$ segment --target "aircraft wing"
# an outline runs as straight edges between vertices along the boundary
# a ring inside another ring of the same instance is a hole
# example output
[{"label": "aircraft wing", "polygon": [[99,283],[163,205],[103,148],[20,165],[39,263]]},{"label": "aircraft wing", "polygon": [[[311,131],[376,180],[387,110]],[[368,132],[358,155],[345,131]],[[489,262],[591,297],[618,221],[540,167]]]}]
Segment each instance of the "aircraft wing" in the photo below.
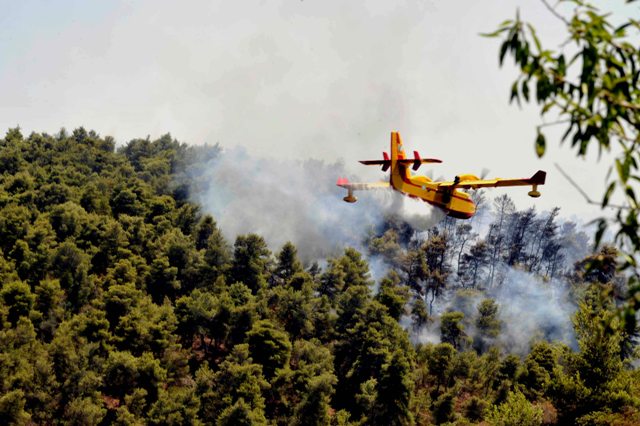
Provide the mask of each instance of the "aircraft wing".
[{"label": "aircraft wing", "polygon": [[362,183],[354,183],[350,182],[345,178],[339,178],[336,185],[347,189],[354,190],[364,190],[385,189],[390,188],[389,182]]},{"label": "aircraft wing", "polygon": [[441,183],[434,182],[441,188],[448,188],[452,187],[459,188],[474,189],[486,187],[520,186],[535,185],[541,185],[545,183],[546,175],[546,171],[538,170],[531,178],[513,179],[508,179],[496,178],[487,180],[483,179],[477,180],[465,180],[458,182],[455,181],[451,182],[439,182]]}]

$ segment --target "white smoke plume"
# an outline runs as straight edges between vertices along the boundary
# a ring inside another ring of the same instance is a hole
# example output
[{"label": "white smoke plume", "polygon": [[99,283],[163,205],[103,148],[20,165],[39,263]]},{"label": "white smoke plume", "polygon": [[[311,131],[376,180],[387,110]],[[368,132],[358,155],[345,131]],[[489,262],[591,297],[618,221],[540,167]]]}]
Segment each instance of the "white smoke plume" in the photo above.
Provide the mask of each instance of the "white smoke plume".
[{"label": "white smoke plume", "polygon": [[[341,200],[346,191],[334,185],[338,177],[346,176],[357,182],[357,177],[349,175],[341,162],[330,164],[318,160],[294,161],[254,156],[241,147],[224,151],[205,166],[197,169],[203,171],[195,179],[198,183],[190,192],[206,213],[212,214],[227,239],[232,243],[237,235],[255,233],[263,236],[273,251],[277,251],[287,241],[294,242],[303,261],[321,261],[331,256],[339,255],[346,246],[354,247],[366,255],[363,242],[369,233],[378,229],[383,223],[385,215],[396,214],[416,229],[418,235],[438,223],[444,216],[442,212],[423,202],[411,199],[391,190],[380,190],[356,192],[359,201],[352,205]],[[458,297],[452,292],[435,300],[434,307],[435,321],[427,327],[413,333],[414,340],[421,342],[439,342],[439,315],[449,310],[465,310],[467,324],[471,324],[477,314],[477,304],[486,297],[494,298],[499,306],[499,317],[504,322],[498,343],[513,353],[527,354],[532,341],[539,339],[563,342],[575,347],[571,317],[575,309],[564,286],[558,280],[548,284],[532,274],[513,269],[506,269],[502,284],[489,291]],[[378,284],[390,269],[381,258],[372,257],[368,259],[373,280]],[[469,325],[466,330],[473,338],[474,328]]]},{"label": "white smoke plume", "polygon": [[503,284],[491,295],[499,305],[499,315],[504,324],[500,339],[503,346],[516,353],[528,353],[531,342],[536,340],[559,341],[564,343],[575,349],[577,345],[571,319],[576,309],[576,305],[571,300],[568,289],[567,284],[561,281],[545,282],[540,278],[526,272],[514,269],[508,269]]},{"label": "white smoke plume", "polygon": [[198,183],[191,190],[191,195],[203,208],[206,213],[212,214],[226,238],[232,243],[237,235],[255,233],[264,237],[272,250],[276,251],[289,240],[296,246],[303,261],[318,260],[338,254],[348,245],[364,252],[362,243],[369,231],[381,225],[385,214],[395,213],[414,226],[424,229],[434,225],[443,215],[425,203],[409,199],[391,190],[380,190],[356,192],[360,200],[354,204],[344,203],[345,190],[334,185],[338,177],[347,176],[344,165],[339,162],[331,164],[316,160],[294,161],[253,156],[242,148],[234,148],[223,152],[201,169],[203,173],[193,179]]},{"label": "white smoke plume", "polygon": [[477,308],[480,302],[486,298],[493,298],[499,306],[498,316],[502,323],[501,331],[495,343],[509,352],[522,355],[529,353],[531,344],[540,340],[562,342],[574,349],[578,349],[571,319],[576,309],[576,305],[571,299],[567,284],[559,279],[548,283],[533,274],[510,268],[505,271],[504,281],[496,288],[488,292],[474,291],[465,291],[463,295],[450,292],[434,302],[434,322],[412,334],[413,341],[424,343],[440,343],[440,327],[439,316],[446,311],[460,311],[465,313],[466,333],[475,339],[477,331],[473,324],[478,314]]}]

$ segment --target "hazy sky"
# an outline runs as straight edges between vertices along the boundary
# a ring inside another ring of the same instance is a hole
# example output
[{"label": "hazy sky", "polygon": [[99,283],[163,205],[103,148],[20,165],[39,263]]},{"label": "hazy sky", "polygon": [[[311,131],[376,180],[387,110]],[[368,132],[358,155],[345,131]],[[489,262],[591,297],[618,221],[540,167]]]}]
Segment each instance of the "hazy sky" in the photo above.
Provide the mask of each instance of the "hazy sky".
[{"label": "hazy sky", "polygon": [[[451,178],[456,174],[488,172],[489,177],[523,177],[545,168],[549,174],[540,199],[531,201],[522,187],[492,191],[495,195],[508,191],[522,209],[535,203],[542,211],[559,205],[563,214],[593,218],[598,208],[587,204],[553,167],[555,160],[597,198],[604,188],[605,162],[577,160],[568,146],[562,148],[552,139],[545,160],[535,158],[533,144],[538,117],[535,109],[509,106],[508,96],[513,69],[497,69],[498,40],[480,38],[479,33],[493,30],[502,20],[513,17],[518,6],[523,17],[535,22],[543,39],[556,46],[562,41],[562,26],[538,0],[450,1],[420,0],[341,1],[337,0],[154,1],[0,1],[0,132],[17,125],[26,131],[51,132],[83,126],[123,143],[135,137],[157,137],[168,132],[180,141],[193,144],[218,142],[227,147],[245,146],[254,155],[290,159],[316,158],[330,162],[343,160],[352,174],[373,179],[383,176],[356,163],[358,159],[378,158],[388,147],[390,130],[400,131],[408,148],[445,161],[433,168],[433,176]],[[626,13],[639,8],[613,0],[607,6]],[[333,180],[317,185],[335,185]]]}]

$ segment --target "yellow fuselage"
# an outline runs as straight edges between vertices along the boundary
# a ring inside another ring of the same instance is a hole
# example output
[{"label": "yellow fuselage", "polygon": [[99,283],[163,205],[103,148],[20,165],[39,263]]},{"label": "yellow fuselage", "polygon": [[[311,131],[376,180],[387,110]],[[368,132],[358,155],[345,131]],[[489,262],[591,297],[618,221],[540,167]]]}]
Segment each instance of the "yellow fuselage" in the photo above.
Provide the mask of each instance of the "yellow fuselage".
[{"label": "yellow fuselage", "polygon": [[400,136],[397,132],[393,132],[391,144],[391,164],[390,183],[392,188],[400,192],[413,198],[418,198],[444,210],[450,216],[463,219],[472,217],[476,211],[476,207],[469,194],[451,187],[447,188],[441,188],[437,185],[432,183],[431,179],[425,176],[412,176],[408,167],[395,161],[397,159],[406,159]]}]

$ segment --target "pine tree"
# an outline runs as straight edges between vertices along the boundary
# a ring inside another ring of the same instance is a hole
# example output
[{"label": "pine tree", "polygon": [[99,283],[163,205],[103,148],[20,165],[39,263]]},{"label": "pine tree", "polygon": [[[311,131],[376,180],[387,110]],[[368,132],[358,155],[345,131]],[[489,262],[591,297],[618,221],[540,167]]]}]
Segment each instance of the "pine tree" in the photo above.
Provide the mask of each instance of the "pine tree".
[{"label": "pine tree", "polygon": [[232,282],[240,282],[246,285],[255,294],[260,289],[266,286],[269,269],[271,252],[268,249],[265,240],[259,236],[254,234],[250,234],[245,236],[241,235],[237,237],[234,247],[233,259],[230,272]]},{"label": "pine tree", "polygon": [[274,276],[282,283],[289,282],[294,275],[302,271],[303,269],[301,264],[297,257],[297,250],[291,242],[287,242],[282,248],[280,252],[277,256],[277,263],[274,272]]}]

